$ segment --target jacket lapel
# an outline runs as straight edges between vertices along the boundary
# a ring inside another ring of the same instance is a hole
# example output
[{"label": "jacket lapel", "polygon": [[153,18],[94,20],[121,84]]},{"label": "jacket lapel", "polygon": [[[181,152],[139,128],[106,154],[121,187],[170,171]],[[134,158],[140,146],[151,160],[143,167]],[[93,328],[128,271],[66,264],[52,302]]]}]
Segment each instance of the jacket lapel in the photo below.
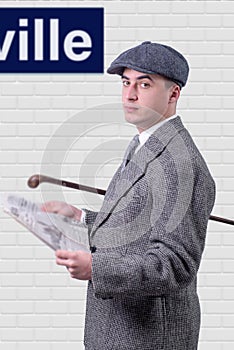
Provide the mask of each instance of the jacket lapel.
[{"label": "jacket lapel", "polygon": [[120,166],[109,184],[102,207],[95,221],[92,235],[94,234],[98,227],[100,227],[113,211],[123,196],[125,196],[127,193],[141,177],[143,177],[147,169],[149,163],[160,155],[170,142],[184,127],[181,121],[180,116],[167,122],[154,132],[140,149],[132,158],[124,169]]}]

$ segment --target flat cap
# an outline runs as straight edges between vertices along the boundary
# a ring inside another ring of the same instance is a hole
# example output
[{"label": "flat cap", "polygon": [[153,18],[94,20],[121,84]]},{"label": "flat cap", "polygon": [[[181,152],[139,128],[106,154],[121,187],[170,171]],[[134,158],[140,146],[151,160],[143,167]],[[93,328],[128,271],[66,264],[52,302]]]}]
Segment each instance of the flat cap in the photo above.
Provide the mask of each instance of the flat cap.
[{"label": "flat cap", "polygon": [[171,47],[161,44],[157,43],[153,43],[150,41],[146,41],[135,47],[129,49],[120,54],[111,64],[109,68],[107,69],[107,73],[112,74],[117,74],[122,76],[123,72],[125,68],[129,68],[137,71],[149,74],[158,74],[168,79],[173,81],[181,87],[185,86],[188,76],[189,71],[189,67],[187,61],[183,55]]}]

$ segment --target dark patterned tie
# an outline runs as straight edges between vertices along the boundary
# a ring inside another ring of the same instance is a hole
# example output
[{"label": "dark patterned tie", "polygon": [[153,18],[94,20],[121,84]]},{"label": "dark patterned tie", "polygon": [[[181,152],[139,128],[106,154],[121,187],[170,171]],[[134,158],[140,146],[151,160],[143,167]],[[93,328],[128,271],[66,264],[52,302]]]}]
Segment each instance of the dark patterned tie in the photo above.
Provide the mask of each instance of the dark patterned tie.
[{"label": "dark patterned tie", "polygon": [[134,154],[136,149],[140,143],[139,142],[139,135],[135,135],[129,144],[126,150],[123,161],[122,166],[122,170],[124,169]]}]

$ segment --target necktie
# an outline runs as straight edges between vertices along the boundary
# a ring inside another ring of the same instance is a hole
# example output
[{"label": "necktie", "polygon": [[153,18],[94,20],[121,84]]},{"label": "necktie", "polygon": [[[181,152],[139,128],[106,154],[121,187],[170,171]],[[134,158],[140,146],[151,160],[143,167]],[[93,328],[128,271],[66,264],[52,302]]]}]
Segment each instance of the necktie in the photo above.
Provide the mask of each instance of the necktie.
[{"label": "necktie", "polygon": [[129,144],[126,150],[123,161],[122,165],[122,169],[124,169],[134,154],[137,147],[138,147],[139,143],[139,135],[135,135]]}]

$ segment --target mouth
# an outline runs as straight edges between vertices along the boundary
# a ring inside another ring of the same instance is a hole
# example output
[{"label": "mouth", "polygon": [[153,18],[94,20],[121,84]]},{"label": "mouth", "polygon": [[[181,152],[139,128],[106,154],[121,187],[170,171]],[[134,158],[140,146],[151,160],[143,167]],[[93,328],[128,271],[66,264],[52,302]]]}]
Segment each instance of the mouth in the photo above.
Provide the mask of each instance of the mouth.
[{"label": "mouth", "polygon": [[131,104],[124,104],[123,106],[124,110],[128,113],[135,113],[138,109],[139,111],[139,106],[138,106]]}]

